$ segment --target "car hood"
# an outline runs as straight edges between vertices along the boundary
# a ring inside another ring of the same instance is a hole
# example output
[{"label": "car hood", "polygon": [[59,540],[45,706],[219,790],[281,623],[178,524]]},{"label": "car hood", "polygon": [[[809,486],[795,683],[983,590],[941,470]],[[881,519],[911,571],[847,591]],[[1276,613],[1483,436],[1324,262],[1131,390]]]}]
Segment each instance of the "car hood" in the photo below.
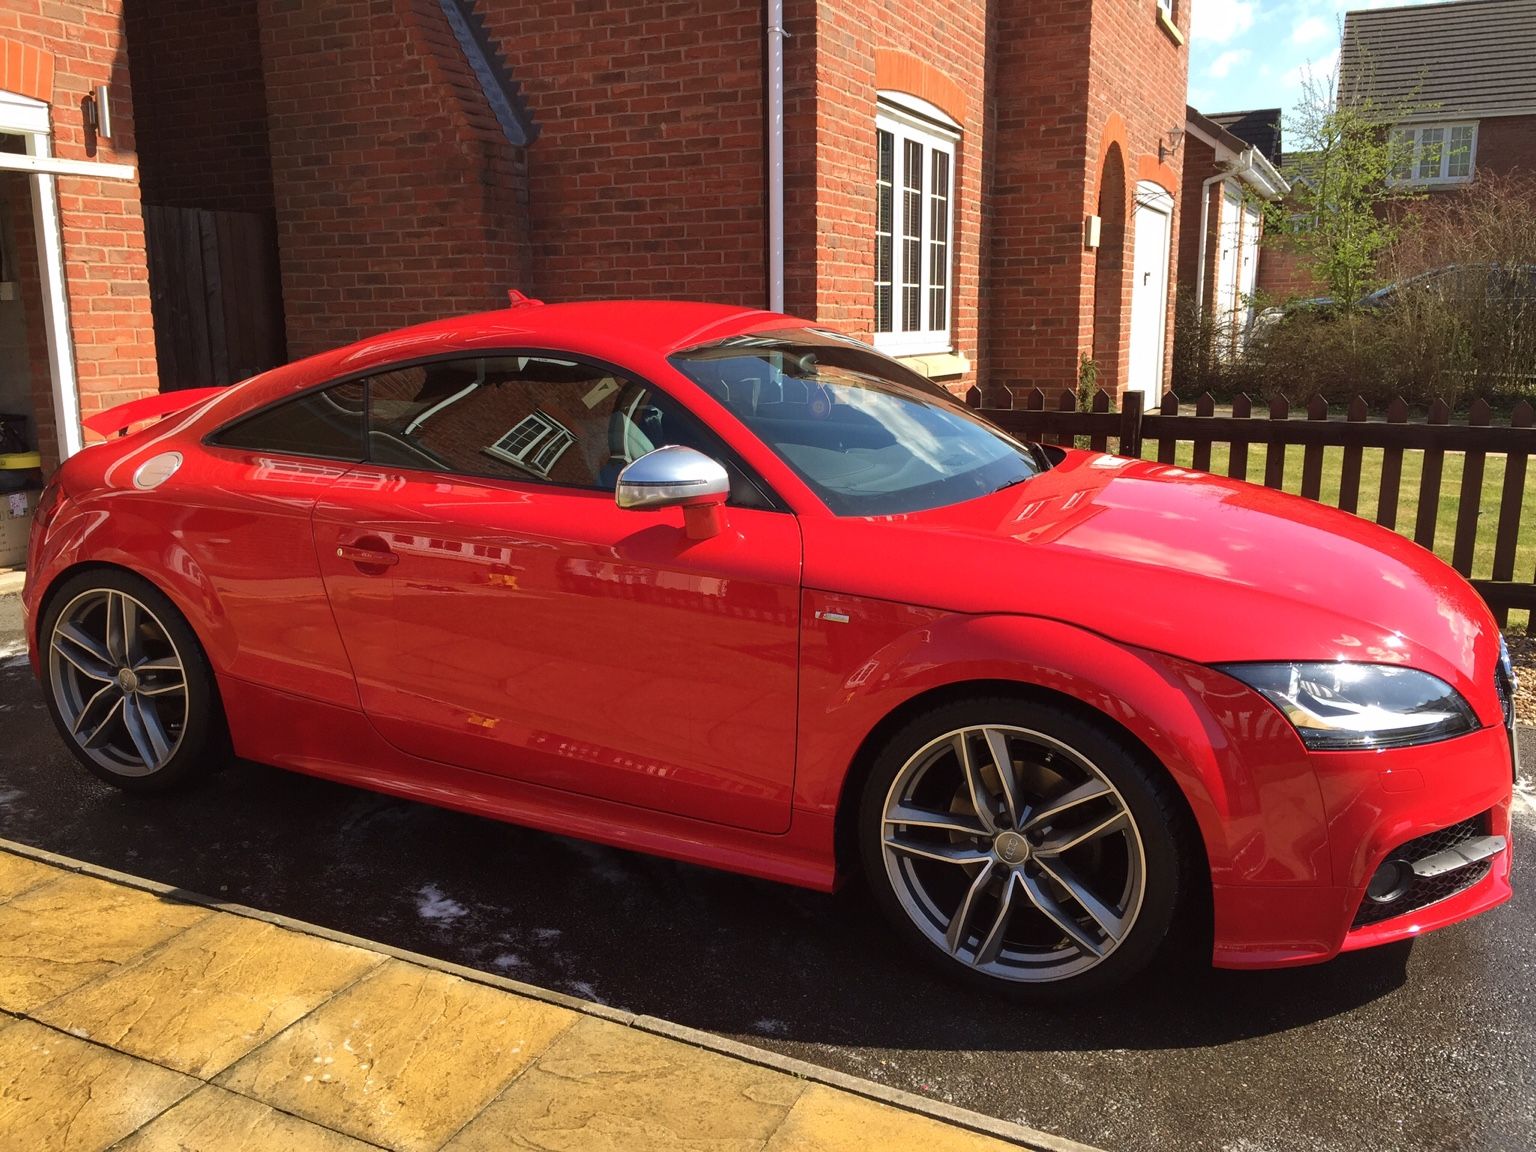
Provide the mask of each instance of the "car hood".
[{"label": "car hood", "polygon": [[1014,487],[958,505],[904,516],[805,520],[805,583],[810,587],[970,613],[1016,613],[1054,618],[1132,644],[1203,663],[1260,660],[1355,660],[1416,666],[1454,683],[1487,680],[1497,657],[1497,631],[1491,615],[1474,590],[1445,563],[1397,534],[1324,505],[1242,482],[1152,462],[1071,451],[1058,466]]}]

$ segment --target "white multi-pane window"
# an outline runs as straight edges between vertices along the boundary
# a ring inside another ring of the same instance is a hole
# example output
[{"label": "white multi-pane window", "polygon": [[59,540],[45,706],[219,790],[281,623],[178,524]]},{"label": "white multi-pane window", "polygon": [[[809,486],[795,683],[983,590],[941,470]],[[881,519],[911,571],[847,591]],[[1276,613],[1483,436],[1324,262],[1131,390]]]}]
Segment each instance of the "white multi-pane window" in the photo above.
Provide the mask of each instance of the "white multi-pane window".
[{"label": "white multi-pane window", "polygon": [[1453,183],[1467,181],[1473,176],[1476,144],[1476,123],[1403,126],[1393,129],[1392,139],[1395,150],[1393,178],[1396,182],[1419,184]]},{"label": "white multi-pane window", "polygon": [[959,127],[939,110],[916,98],[882,95],[876,122],[877,146],[875,264],[875,347],[892,354],[917,354],[950,351],[953,282],[953,200],[955,153]]},{"label": "white multi-pane window", "polygon": [[528,470],[542,477],[548,477],[558,459],[574,442],[574,437],[568,429],[542,411],[535,410],[484,450],[490,455]]}]

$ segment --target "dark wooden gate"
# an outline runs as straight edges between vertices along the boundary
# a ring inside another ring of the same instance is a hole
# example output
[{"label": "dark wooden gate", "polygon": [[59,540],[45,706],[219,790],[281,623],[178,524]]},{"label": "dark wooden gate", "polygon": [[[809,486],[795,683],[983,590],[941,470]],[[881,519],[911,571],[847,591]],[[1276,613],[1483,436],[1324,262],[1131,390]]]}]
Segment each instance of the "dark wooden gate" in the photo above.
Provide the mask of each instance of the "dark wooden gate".
[{"label": "dark wooden gate", "polygon": [[232,383],[287,360],[274,221],[266,215],[146,205],[144,210],[151,293],[161,391]]}]

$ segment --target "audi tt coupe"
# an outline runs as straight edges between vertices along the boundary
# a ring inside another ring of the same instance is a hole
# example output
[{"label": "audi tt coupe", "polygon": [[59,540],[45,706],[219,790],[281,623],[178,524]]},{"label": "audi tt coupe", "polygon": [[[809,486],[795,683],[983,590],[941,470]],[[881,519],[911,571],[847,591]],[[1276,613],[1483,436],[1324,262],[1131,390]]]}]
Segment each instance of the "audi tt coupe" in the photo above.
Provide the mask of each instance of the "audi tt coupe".
[{"label": "audi tt coupe", "polygon": [[1169,465],[1019,442],[914,372],[856,340],[783,315],[707,304],[638,302],[544,305],[516,297],[513,308],[387,333],[217,390],[159,396],[108,419],[161,418],[71,457],[52,477],[35,520],[24,596],[35,669],[62,737],[88,771],[121,788],[150,792],[185,783],[231,755],[569,835],[828,891],[858,871],[899,935],[954,975],[1028,997],[1098,989],[1130,977],[1173,939],[1208,939],[1219,967],[1304,964],[1461,921],[1509,899],[1513,676],[1495,621],[1471,587],[1430,553],[1378,526],[1301,498]]}]

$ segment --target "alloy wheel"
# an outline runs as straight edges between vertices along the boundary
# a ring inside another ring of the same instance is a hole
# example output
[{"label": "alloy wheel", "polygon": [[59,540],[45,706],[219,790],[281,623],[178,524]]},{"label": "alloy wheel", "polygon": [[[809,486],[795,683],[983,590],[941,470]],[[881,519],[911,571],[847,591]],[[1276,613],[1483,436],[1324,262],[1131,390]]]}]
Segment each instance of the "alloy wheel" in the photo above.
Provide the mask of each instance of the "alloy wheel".
[{"label": "alloy wheel", "polygon": [[1089,759],[1046,734],[1019,727],[992,725],[955,729],[925,744],[902,766],[885,798],[880,843],[887,874],[901,907],[930,942],[961,963],[987,975],[1017,982],[1047,982],[1076,976],[1102,963],[1130,934],[1142,904],[1146,872],[1145,850],[1134,818],[1121,793]]},{"label": "alloy wheel", "polygon": [[78,747],[98,765],[119,776],[144,777],[162,770],[176,754],[188,723],[186,673],[179,651],[162,621],[139,600],[116,589],[98,588],[77,595],[57,616],[49,643],[49,674],[51,691],[62,720]]}]

